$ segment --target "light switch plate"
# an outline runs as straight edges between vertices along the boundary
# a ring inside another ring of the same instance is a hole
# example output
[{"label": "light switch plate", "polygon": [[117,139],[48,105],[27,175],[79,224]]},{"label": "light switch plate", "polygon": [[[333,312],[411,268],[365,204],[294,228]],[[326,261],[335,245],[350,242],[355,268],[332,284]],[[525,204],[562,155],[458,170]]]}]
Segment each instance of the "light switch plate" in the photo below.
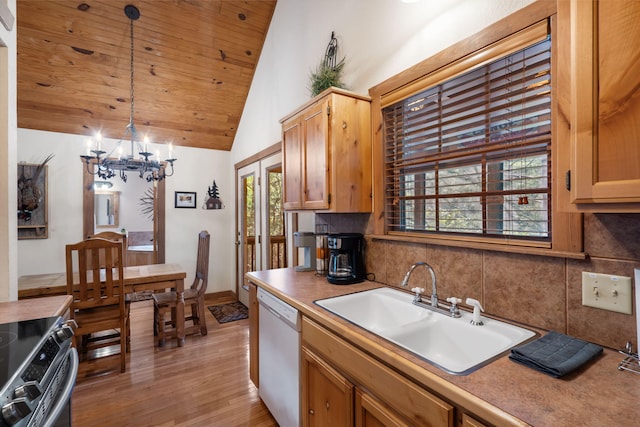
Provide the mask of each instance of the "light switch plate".
[{"label": "light switch plate", "polygon": [[629,277],[586,272],[582,272],[582,305],[628,314],[632,314],[632,293],[631,278]]}]

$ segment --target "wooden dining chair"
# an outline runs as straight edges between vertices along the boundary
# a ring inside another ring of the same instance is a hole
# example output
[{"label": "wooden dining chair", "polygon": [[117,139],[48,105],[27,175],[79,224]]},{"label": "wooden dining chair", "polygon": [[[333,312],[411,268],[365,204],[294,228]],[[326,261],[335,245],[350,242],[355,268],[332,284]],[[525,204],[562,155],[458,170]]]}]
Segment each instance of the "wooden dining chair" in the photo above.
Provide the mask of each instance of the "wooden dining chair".
[{"label": "wooden dining chair", "polygon": [[110,231],[105,231],[86,236],[87,239],[98,238],[120,242],[122,243],[123,247],[123,254],[122,263],[123,267],[127,267],[127,235],[121,233]]},{"label": "wooden dining chair", "polygon": [[[78,347],[78,337],[87,337],[97,335],[101,332],[116,330],[120,331],[117,341],[100,339],[81,343],[81,350],[84,356],[92,350],[120,343],[120,371],[125,372],[126,368],[126,335],[129,320],[125,310],[125,297],[123,265],[119,262],[123,259],[123,248],[122,243],[108,240],[95,238],[84,240],[75,244],[66,245],[66,260],[67,294],[73,297],[70,309],[70,318],[76,322],[77,326],[74,336],[74,345]],[[105,259],[103,264],[99,259]]]},{"label": "wooden dining chair", "polygon": [[[185,317],[185,322],[190,321],[193,323],[189,326],[185,326],[185,334],[193,334],[200,333],[202,336],[207,334],[204,297],[207,288],[208,278],[210,235],[207,231],[200,231],[198,238],[197,258],[195,278],[190,288],[184,291],[185,308],[190,305],[191,311],[190,315]],[[166,338],[172,337],[176,337],[176,313],[177,295],[175,291],[159,293],[153,294],[154,306],[154,331],[157,336],[157,342],[159,347],[163,346]],[[167,312],[171,314],[170,320],[166,319]]]},{"label": "wooden dining chair", "polygon": [[[86,236],[89,239],[93,239],[98,238],[113,241],[120,242],[123,247],[122,263],[123,267],[127,267],[127,235],[125,234],[112,231],[105,231]],[[136,298],[130,294],[125,294],[125,314],[127,318],[130,318],[130,308],[132,300]],[[127,352],[130,352],[131,335],[130,326],[130,322],[127,322]],[[113,339],[119,334],[119,330],[109,336],[104,336],[104,339]],[[100,261],[101,268],[104,268],[105,260],[101,256]],[[85,341],[88,339],[93,339],[89,337],[85,337]]]}]

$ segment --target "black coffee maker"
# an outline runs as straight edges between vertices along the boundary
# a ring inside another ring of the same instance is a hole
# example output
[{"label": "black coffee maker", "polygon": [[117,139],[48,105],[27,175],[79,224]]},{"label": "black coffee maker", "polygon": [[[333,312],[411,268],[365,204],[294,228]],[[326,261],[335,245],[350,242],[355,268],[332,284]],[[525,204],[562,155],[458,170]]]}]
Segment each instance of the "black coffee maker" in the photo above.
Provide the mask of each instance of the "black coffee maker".
[{"label": "black coffee maker", "polygon": [[329,234],[327,238],[327,245],[330,251],[327,279],[329,283],[342,285],[343,284],[351,284],[361,282],[365,279],[364,262],[363,258],[364,248],[364,242],[363,235],[358,233],[340,233],[336,234]]}]

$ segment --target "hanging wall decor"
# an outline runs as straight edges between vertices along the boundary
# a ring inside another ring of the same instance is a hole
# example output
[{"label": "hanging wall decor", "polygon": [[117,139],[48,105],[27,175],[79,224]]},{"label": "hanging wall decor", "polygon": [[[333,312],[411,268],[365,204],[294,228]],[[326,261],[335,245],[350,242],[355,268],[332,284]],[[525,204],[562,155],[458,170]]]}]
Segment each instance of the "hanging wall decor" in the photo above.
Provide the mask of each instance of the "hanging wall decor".
[{"label": "hanging wall decor", "polygon": [[47,172],[47,167],[46,163],[54,156],[51,154],[40,164],[35,164],[19,163],[17,169],[17,211],[18,239],[44,239],[48,238]]},{"label": "hanging wall decor", "polygon": [[151,188],[147,188],[139,200],[141,214],[146,217],[148,220],[153,221],[154,219],[155,195],[155,191],[153,187],[149,187]]},{"label": "hanging wall decor", "polygon": [[224,207],[222,201],[219,197],[218,188],[216,183],[214,179],[213,185],[208,187],[207,194],[208,194],[208,198],[203,206],[203,209],[211,210],[212,209],[223,209]]},{"label": "hanging wall decor", "polygon": [[345,88],[342,78],[342,74],[345,63],[345,57],[337,61],[338,51],[338,43],[332,31],[330,41],[326,48],[325,53],[319,64],[309,77],[310,81],[310,85],[309,89],[312,97],[314,97],[330,87]]}]

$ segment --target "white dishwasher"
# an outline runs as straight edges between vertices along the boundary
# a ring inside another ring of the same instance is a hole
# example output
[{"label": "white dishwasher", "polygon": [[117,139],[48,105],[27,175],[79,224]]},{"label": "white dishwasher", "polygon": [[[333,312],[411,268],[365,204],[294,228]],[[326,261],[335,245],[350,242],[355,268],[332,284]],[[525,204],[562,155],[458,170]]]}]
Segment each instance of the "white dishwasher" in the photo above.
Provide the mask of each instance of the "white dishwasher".
[{"label": "white dishwasher", "polygon": [[300,317],[298,310],[259,287],[258,289],[259,313],[259,395],[281,427],[298,427],[300,418],[300,407],[299,403],[300,387],[299,375],[300,365]]}]

